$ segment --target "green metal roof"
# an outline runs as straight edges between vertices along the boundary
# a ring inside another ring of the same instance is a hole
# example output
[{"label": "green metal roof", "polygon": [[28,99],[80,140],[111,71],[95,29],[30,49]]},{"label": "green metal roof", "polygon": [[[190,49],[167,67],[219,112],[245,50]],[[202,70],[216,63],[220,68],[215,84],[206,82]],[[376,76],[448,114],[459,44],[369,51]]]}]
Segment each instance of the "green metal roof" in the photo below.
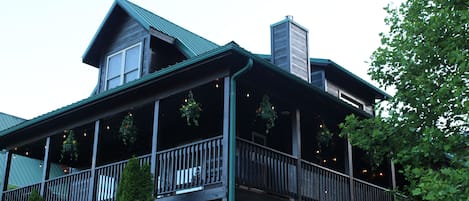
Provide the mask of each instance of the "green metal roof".
[{"label": "green metal roof", "polygon": [[[43,162],[40,160],[34,159],[19,155],[13,154],[13,156],[11,164],[9,181],[9,185],[17,187],[21,187],[41,182],[42,177],[43,169]],[[51,164],[50,169],[50,178],[58,177],[64,174],[60,166],[56,164]],[[5,154],[0,152],[0,169],[3,169],[4,164]],[[3,178],[3,174],[0,170],[0,178]],[[0,183],[3,182],[1,179]]]},{"label": "green metal roof", "polygon": [[4,130],[20,123],[26,120],[12,115],[11,115],[0,112],[0,131]]},{"label": "green metal roof", "polygon": [[154,29],[175,38],[176,40],[176,46],[183,51],[187,55],[190,57],[194,57],[220,46],[200,36],[175,24],[143,8],[126,0],[116,0],[108,13],[102,23],[94,37],[88,47],[83,56],[84,60],[89,57],[90,52],[98,38],[105,24],[109,19],[111,15],[117,6],[121,7],[130,16],[138,22],[148,31],[150,31],[150,29]]},{"label": "green metal roof", "polygon": [[388,99],[392,97],[392,96],[380,89],[375,86],[364,80],[360,77],[349,71],[343,67],[339,65],[333,61],[328,59],[312,58],[310,58],[310,62],[312,63],[328,65],[335,67],[338,70],[351,77],[361,83],[365,85],[371,89],[384,97],[384,99]]}]

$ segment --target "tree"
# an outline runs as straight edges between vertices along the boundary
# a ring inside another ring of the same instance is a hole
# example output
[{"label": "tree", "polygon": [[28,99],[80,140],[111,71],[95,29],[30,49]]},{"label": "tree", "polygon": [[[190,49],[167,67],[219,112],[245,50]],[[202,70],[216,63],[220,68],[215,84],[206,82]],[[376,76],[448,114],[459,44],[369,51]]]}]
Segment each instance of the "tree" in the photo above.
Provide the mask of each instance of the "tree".
[{"label": "tree", "polygon": [[381,33],[381,46],[372,54],[369,75],[383,87],[395,89],[396,93],[387,103],[378,108],[378,116],[368,119],[361,119],[355,116],[348,116],[342,126],[341,135],[348,137],[353,145],[359,147],[369,153],[375,163],[379,163],[384,159],[391,159],[402,167],[402,172],[409,184],[405,190],[415,200],[467,200],[469,196],[469,117],[469,0],[408,0],[397,8],[387,7],[388,17],[384,20],[390,28],[389,33]]},{"label": "tree", "polygon": [[136,158],[131,158],[128,162],[123,171],[122,178],[118,186],[117,193],[117,201],[153,201],[153,187],[152,176],[149,165],[145,164],[141,168],[138,161]]},{"label": "tree", "polygon": [[44,201],[44,200],[40,195],[36,189],[33,189],[28,199],[28,201]]}]

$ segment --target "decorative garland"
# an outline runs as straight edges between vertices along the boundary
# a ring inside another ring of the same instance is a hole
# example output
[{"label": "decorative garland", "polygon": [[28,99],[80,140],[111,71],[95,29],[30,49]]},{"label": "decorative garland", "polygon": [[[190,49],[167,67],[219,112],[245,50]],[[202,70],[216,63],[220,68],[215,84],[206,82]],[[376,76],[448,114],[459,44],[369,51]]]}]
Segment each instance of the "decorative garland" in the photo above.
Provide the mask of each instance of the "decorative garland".
[{"label": "decorative garland", "polygon": [[268,134],[270,130],[271,129],[275,126],[275,122],[278,117],[274,106],[270,103],[270,99],[269,96],[265,95],[264,95],[258,109],[256,110],[257,116],[266,121],[266,134]]},{"label": "decorative garland", "polygon": [[192,91],[189,91],[189,92],[186,99],[185,98],[185,103],[183,103],[179,109],[182,118],[185,118],[187,126],[191,126],[192,125],[199,126],[199,122],[198,120],[200,116],[201,110],[202,112],[201,104],[199,103],[194,99]]},{"label": "decorative garland", "polygon": [[61,161],[65,158],[64,157],[68,156],[70,161],[74,161],[78,160],[78,153],[77,140],[75,139],[74,132],[73,130],[69,130],[64,132],[69,134],[67,135],[66,139],[63,142],[61,152],[61,157],[60,161]]},{"label": "decorative garland", "polygon": [[132,145],[136,142],[137,136],[136,138],[137,133],[137,129],[135,125],[134,119],[132,113],[128,113],[123,119],[119,130],[119,138],[122,140],[123,144],[127,146]]}]

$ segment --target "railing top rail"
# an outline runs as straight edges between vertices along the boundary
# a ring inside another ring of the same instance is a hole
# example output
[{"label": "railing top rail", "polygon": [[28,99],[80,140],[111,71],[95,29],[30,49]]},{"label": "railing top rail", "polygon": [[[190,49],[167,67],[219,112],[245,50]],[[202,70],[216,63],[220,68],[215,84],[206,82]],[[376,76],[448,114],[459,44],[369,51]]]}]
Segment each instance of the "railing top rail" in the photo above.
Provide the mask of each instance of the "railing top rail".
[{"label": "railing top rail", "polygon": [[286,157],[293,158],[291,159],[296,159],[298,158],[294,156],[289,154],[285,153],[282,152],[268,147],[254,143],[248,140],[240,138],[241,137],[237,137],[237,140],[251,145],[254,146],[273,152],[277,154],[282,155]]},{"label": "railing top rail", "polygon": [[46,181],[46,182],[59,179],[63,178],[70,177],[77,175],[86,173],[91,172],[91,169],[84,169],[86,170],[81,170],[77,172],[72,173],[60,176],[52,178],[50,178],[47,180]]},{"label": "railing top rail", "polygon": [[[3,192],[3,193],[7,193],[16,191],[27,188],[31,188],[35,186],[40,186],[41,183],[39,182],[40,183],[36,183],[29,185],[21,187],[19,187],[17,188],[4,191]],[[0,192],[1,194],[1,190]]]},{"label": "railing top rail", "polygon": [[343,173],[327,168],[311,162],[309,161],[305,161],[307,160],[302,159],[302,163],[313,166],[317,168],[319,168],[326,171],[331,172],[335,174],[337,174],[344,177],[349,178],[349,175],[347,175]]},{"label": "railing top rail", "polygon": [[377,188],[381,190],[387,191],[391,191],[392,190],[376,185],[371,183],[355,178],[354,177],[354,181],[367,185],[371,186],[375,188]]},{"label": "railing top rail", "polygon": [[[112,166],[119,164],[127,163],[130,159],[125,159],[127,160],[124,160],[108,164],[101,166],[96,167],[96,169],[100,169]],[[142,155],[135,158],[140,159],[147,157],[149,157],[152,155],[150,154],[144,154],[146,155]]]},{"label": "railing top rail", "polygon": [[198,144],[199,144],[210,141],[218,139],[220,139],[224,136],[219,135],[221,136],[217,136],[210,138],[198,141],[197,141],[190,143],[175,147],[169,149],[161,150],[163,151],[158,151],[157,154],[161,154],[164,153],[169,152],[183,148],[192,146]]}]

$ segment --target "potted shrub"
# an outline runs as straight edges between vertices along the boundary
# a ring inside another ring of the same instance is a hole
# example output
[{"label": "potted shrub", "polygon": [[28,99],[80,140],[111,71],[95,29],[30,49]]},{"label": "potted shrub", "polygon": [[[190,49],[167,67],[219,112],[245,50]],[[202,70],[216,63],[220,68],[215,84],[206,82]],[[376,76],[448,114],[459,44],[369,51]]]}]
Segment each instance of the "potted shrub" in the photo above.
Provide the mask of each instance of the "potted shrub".
[{"label": "potted shrub", "polygon": [[36,189],[33,189],[28,199],[28,201],[44,201],[44,200],[40,195]]},{"label": "potted shrub", "polygon": [[126,165],[123,171],[122,175],[117,191],[117,196],[116,194],[117,201],[154,201],[153,192],[153,185],[152,176],[149,165],[147,163],[141,167],[139,164],[138,159],[134,158],[131,158]]}]

